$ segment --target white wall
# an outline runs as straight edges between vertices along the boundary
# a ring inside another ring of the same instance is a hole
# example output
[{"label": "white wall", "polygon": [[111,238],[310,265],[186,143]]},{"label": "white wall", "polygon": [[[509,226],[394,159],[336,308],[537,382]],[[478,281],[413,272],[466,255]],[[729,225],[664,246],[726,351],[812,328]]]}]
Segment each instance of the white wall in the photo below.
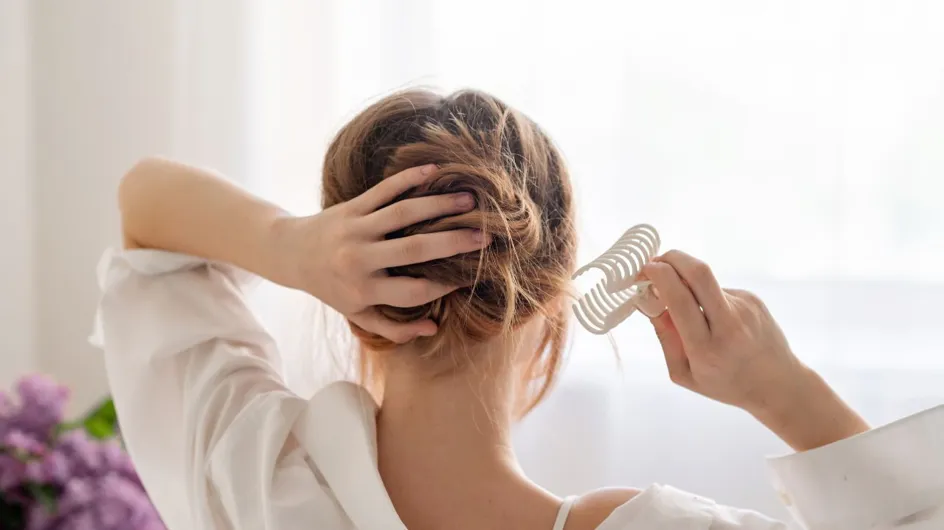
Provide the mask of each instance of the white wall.
[{"label": "white wall", "polygon": [[174,84],[170,69],[173,48],[165,44],[161,31],[171,27],[174,3],[150,2],[98,2],[34,2],[31,16],[35,135],[35,205],[37,273],[36,345],[38,368],[73,386],[76,406],[100,398],[106,388],[100,356],[86,342],[97,297],[93,268],[103,248],[117,241],[118,218],[114,200],[116,184],[123,171],[142,155],[169,150],[171,107],[169,103]]},{"label": "white wall", "polygon": [[195,4],[179,0],[163,2],[10,0],[0,2],[0,220],[2,255],[0,269],[0,385],[4,386],[26,371],[43,370],[72,387],[74,412],[92,403],[107,393],[101,357],[87,342],[98,294],[93,270],[103,249],[118,241],[118,217],[115,201],[115,187],[122,173],[143,155],[162,154],[212,166],[240,179],[245,173],[246,63],[243,53],[221,53],[245,46],[243,2],[208,0]]},{"label": "white wall", "polygon": [[0,309],[0,388],[5,388],[17,375],[34,368],[33,349],[32,242],[32,194],[30,174],[30,133],[31,129],[29,75],[28,0],[8,0],[0,3],[0,190]]}]

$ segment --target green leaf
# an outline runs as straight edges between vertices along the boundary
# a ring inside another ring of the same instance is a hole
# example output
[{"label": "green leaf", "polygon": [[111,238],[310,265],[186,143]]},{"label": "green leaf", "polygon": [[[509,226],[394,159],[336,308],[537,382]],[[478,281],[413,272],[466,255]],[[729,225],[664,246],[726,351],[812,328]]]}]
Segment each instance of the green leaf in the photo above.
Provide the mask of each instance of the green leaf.
[{"label": "green leaf", "polygon": [[57,506],[57,490],[51,486],[35,484],[29,484],[27,488],[33,498],[40,502],[40,503],[48,513],[55,513]]},{"label": "green leaf", "polygon": [[108,398],[90,412],[81,420],[81,424],[89,435],[98,439],[105,439],[113,437],[117,434],[118,419],[113,400]]}]

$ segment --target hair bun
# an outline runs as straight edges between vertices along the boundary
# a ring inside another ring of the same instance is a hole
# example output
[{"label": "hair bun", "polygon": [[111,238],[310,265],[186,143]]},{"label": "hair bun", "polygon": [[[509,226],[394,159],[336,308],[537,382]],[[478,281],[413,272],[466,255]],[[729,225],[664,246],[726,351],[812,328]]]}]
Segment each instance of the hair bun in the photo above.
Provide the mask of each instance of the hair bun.
[{"label": "hair bun", "polygon": [[[576,245],[570,182],[559,152],[535,123],[490,95],[468,90],[444,98],[430,91],[413,90],[387,97],[363,112],[339,132],[325,157],[323,207],[349,201],[385,179],[405,169],[433,163],[438,166],[437,174],[428,182],[403,194],[395,200],[465,191],[475,196],[476,208],[468,213],[425,221],[387,235],[392,238],[464,228],[480,230],[492,239],[484,250],[438,260],[388,269],[390,275],[428,278],[437,282],[464,286],[437,300],[415,308],[377,307],[385,317],[403,322],[429,318],[440,324],[436,336],[415,339],[427,357],[465,345],[486,341],[543,313],[559,324],[565,319],[555,299],[566,292],[575,259]],[[366,349],[377,352],[397,347],[391,341],[351,326]],[[552,344],[554,364],[559,359],[563,334],[563,325],[550,327],[542,347]]]}]

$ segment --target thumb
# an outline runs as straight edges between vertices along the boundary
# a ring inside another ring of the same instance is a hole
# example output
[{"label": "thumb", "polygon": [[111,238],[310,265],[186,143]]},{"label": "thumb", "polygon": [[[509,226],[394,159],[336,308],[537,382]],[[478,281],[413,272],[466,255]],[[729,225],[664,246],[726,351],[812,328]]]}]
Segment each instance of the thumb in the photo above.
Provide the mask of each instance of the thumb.
[{"label": "thumb", "polygon": [[650,319],[662,348],[670,378],[676,384],[685,387],[692,381],[690,365],[683,346],[682,340],[672,320],[670,313],[666,311],[659,316]]}]

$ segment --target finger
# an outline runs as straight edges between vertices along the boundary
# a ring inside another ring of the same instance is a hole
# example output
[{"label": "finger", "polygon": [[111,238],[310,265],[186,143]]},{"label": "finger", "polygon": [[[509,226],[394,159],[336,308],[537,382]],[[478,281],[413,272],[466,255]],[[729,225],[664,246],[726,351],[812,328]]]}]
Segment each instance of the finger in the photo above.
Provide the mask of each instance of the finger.
[{"label": "finger", "polygon": [[765,308],[764,302],[756,295],[752,292],[745,290],[728,288],[723,290],[727,294],[750,304],[756,307]]},{"label": "finger", "polygon": [[659,297],[667,306],[673,322],[684,344],[690,348],[702,344],[708,339],[710,334],[707,322],[691,290],[683,283],[681,278],[674,268],[667,263],[659,262],[651,262],[643,268],[646,277],[652,282],[656,289]]},{"label": "finger", "polygon": [[663,351],[670,378],[674,383],[684,387],[689,387],[692,381],[690,364],[685,352],[681,339],[669,313],[662,313],[659,317],[650,319]]},{"label": "finger", "polygon": [[386,305],[406,308],[420,306],[438,299],[460,287],[441,284],[427,279],[404,277],[384,277],[376,280],[372,287],[372,297],[376,298],[370,305]]},{"label": "finger", "polygon": [[372,235],[381,236],[426,220],[467,212],[475,208],[475,199],[470,193],[455,193],[402,200],[367,215],[363,221],[366,228]]},{"label": "finger", "polygon": [[348,317],[352,323],[365,330],[383,337],[397,344],[403,344],[422,336],[433,336],[437,331],[437,325],[429,319],[412,322],[399,323],[389,319],[380,314],[375,308],[369,308]]},{"label": "finger", "polygon": [[379,269],[425,262],[483,249],[488,245],[490,238],[479,230],[459,229],[425,234],[420,234],[371,244],[366,250],[369,262],[376,265]]},{"label": "finger", "polygon": [[683,252],[676,250],[670,250],[656,260],[670,264],[688,285],[699,305],[704,309],[704,313],[710,325],[718,325],[731,318],[731,310],[718,282],[709,266],[703,262]]},{"label": "finger", "polygon": [[350,202],[360,213],[365,214],[376,211],[403,193],[427,181],[435,172],[436,166],[431,164],[407,169],[385,179]]}]

